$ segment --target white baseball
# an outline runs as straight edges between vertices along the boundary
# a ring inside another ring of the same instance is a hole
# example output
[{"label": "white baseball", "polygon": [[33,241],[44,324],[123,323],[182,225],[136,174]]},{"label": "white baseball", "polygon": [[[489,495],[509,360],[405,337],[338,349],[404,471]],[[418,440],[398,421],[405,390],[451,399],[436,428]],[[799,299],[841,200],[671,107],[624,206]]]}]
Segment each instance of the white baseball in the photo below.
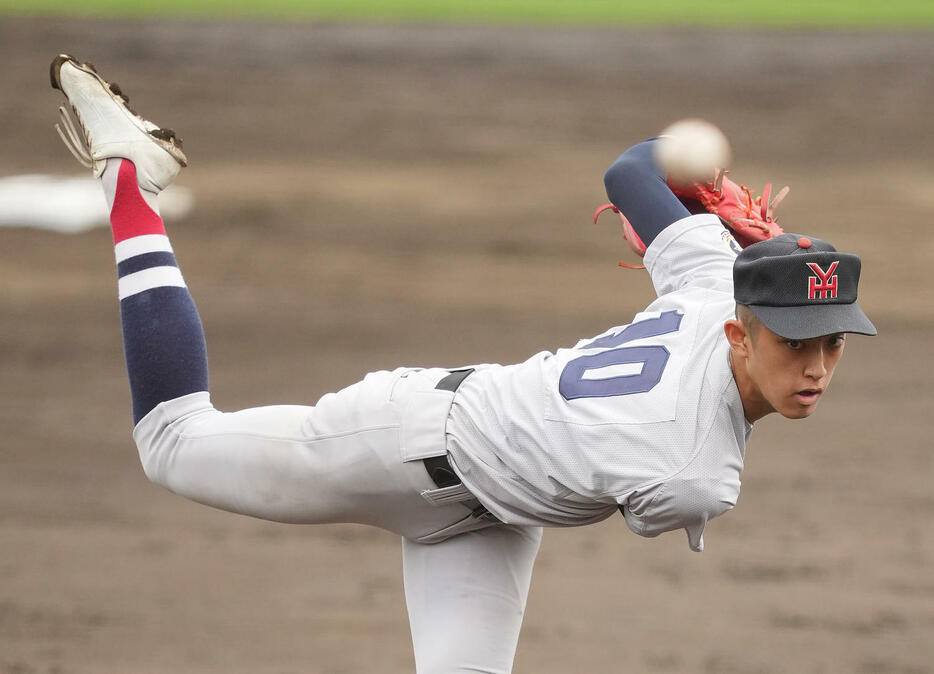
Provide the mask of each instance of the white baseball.
[{"label": "white baseball", "polygon": [[673,123],[663,130],[655,147],[655,159],[660,168],[667,173],[672,182],[683,183],[694,181],[708,182],[713,180],[716,169],[727,167],[732,156],[728,140],[716,126],[702,119],[690,118]]}]

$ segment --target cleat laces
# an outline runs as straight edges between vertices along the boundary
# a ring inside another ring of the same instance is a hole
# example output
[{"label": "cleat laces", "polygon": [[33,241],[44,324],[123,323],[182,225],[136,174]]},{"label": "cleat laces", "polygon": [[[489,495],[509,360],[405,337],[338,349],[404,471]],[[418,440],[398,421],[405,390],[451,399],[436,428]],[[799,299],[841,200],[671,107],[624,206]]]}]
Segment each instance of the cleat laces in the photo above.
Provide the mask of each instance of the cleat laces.
[{"label": "cleat laces", "polygon": [[93,167],[93,160],[90,153],[90,143],[87,132],[80,123],[76,111],[71,107],[71,113],[63,106],[59,106],[60,123],[55,124],[55,128],[66,147],[82,166],[89,169]]}]

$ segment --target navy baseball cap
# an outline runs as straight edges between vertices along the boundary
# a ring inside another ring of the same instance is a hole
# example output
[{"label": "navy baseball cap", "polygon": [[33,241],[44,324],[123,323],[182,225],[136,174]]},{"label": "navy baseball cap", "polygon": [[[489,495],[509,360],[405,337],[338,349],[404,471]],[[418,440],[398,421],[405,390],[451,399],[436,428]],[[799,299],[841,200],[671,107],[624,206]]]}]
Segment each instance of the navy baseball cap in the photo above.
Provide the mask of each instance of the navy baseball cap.
[{"label": "navy baseball cap", "polygon": [[808,339],[838,333],[878,334],[876,328],[857,304],[857,289],[861,268],[860,258],[854,254],[838,252],[829,242],[797,234],[787,233],[743,248],[733,266],[734,294],[736,302],[747,306],[769,330],[786,339]]}]

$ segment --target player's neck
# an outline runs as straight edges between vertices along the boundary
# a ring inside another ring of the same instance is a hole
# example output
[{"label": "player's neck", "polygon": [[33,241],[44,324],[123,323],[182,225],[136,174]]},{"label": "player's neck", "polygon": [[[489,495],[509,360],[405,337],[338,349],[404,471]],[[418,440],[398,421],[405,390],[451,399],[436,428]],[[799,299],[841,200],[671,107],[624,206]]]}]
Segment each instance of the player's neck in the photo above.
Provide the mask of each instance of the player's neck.
[{"label": "player's neck", "polygon": [[771,404],[767,401],[747,371],[743,359],[731,349],[729,353],[729,359],[732,372],[743,405],[745,420],[752,423],[775,411]]}]

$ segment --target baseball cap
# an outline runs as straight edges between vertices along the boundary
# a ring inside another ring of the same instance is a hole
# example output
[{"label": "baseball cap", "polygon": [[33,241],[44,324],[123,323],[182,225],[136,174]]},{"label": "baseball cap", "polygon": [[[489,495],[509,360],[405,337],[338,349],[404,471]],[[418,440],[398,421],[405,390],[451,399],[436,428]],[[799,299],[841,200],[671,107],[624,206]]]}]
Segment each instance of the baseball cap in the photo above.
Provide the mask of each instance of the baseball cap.
[{"label": "baseball cap", "polygon": [[877,330],[856,302],[861,263],[857,255],[838,251],[827,241],[798,234],[787,233],[750,245],[738,254],[733,269],[735,302],[746,305],[769,330],[787,339],[808,339],[836,333],[877,334]]}]

